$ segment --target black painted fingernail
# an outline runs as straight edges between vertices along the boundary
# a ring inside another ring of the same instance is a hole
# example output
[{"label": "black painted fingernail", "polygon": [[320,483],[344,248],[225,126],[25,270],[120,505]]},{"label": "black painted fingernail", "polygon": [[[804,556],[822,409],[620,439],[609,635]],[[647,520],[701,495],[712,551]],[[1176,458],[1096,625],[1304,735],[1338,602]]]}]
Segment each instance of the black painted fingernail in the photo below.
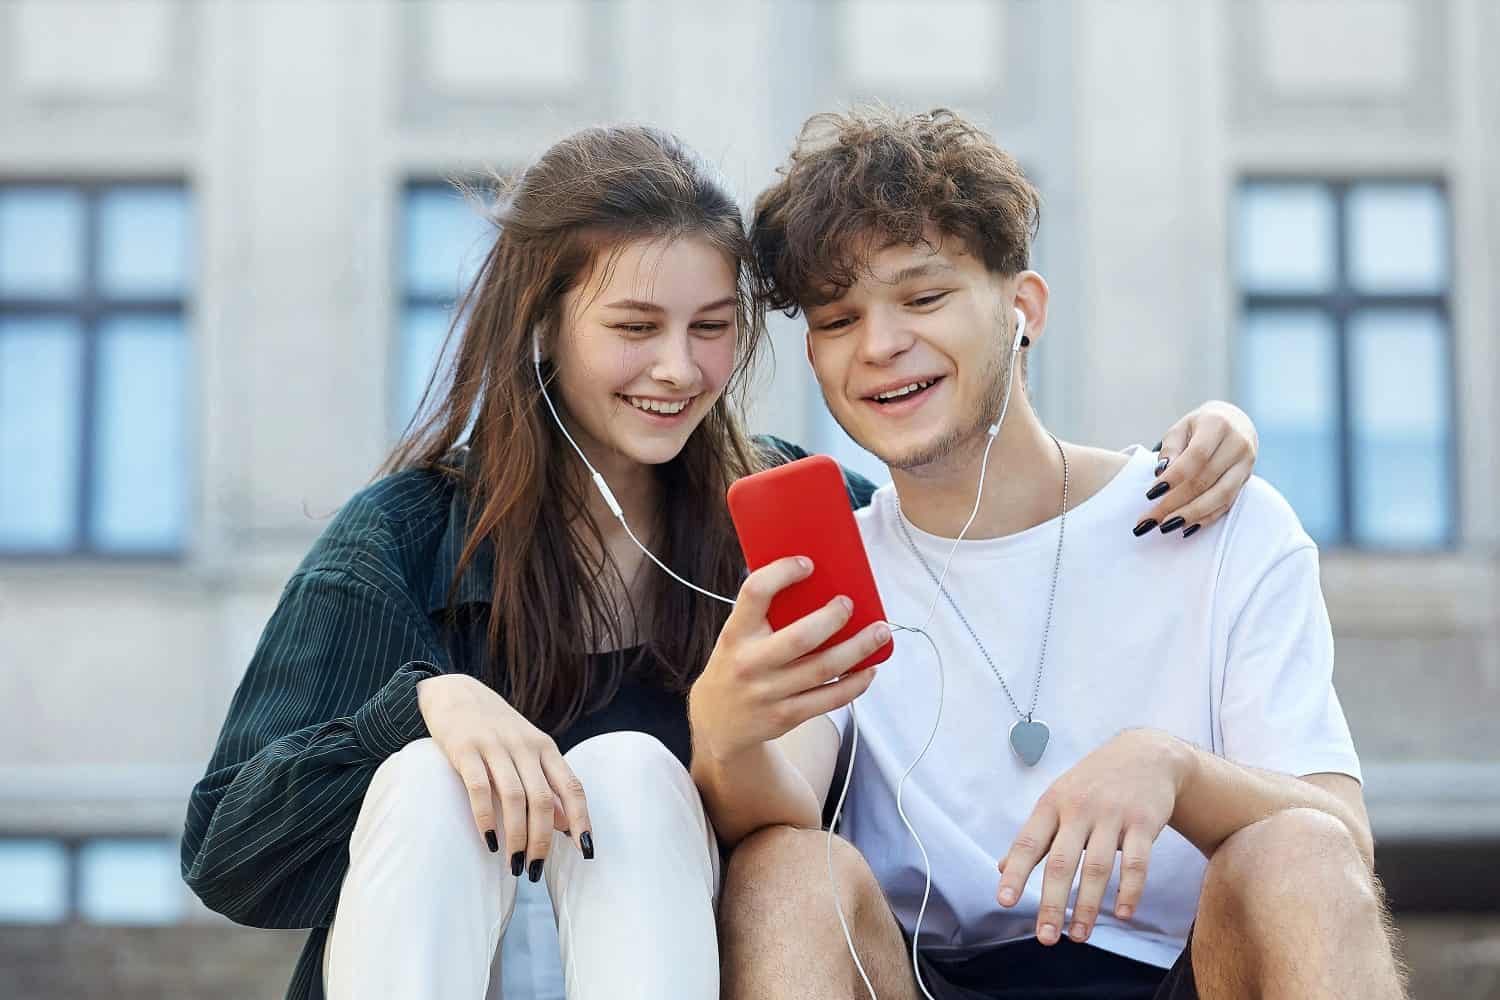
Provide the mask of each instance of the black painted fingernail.
[{"label": "black painted fingernail", "polygon": [[511,869],[514,877],[519,877],[523,871],[525,860],[525,855],[523,851],[516,851],[511,858]]},{"label": "black painted fingernail", "polygon": [[543,859],[536,859],[531,862],[528,871],[528,877],[530,881],[534,883],[539,881],[543,871],[544,863]]},{"label": "black painted fingernail", "polygon": [[1170,487],[1168,483],[1163,482],[1159,482],[1150,489],[1146,495],[1146,499],[1150,501],[1155,501],[1168,492]]},{"label": "black painted fingernail", "polygon": [[1133,533],[1137,538],[1142,536],[1157,526],[1158,522],[1154,519],[1147,518],[1141,521],[1133,530]]},{"label": "black painted fingernail", "polygon": [[485,841],[490,852],[494,853],[498,851],[498,841],[494,830],[487,830],[484,834]]},{"label": "black painted fingernail", "polygon": [[584,831],[580,836],[580,844],[583,857],[587,860],[593,860],[595,853],[592,837],[590,831]]},{"label": "black painted fingernail", "polygon": [[1160,477],[1167,468],[1171,459],[1164,457],[1162,457],[1155,467],[1154,474],[1155,476]]},{"label": "black painted fingernail", "polygon": [[1183,538],[1189,537],[1196,533],[1202,526],[1201,524],[1194,524],[1186,529],[1183,533]]},{"label": "black painted fingernail", "polygon": [[1155,446],[1151,449],[1153,453],[1154,452],[1159,452],[1163,449],[1164,441],[1158,441]]},{"label": "black painted fingernail", "polygon": [[1174,531],[1182,527],[1185,522],[1184,518],[1180,516],[1174,516],[1160,526],[1161,533],[1166,534]]}]

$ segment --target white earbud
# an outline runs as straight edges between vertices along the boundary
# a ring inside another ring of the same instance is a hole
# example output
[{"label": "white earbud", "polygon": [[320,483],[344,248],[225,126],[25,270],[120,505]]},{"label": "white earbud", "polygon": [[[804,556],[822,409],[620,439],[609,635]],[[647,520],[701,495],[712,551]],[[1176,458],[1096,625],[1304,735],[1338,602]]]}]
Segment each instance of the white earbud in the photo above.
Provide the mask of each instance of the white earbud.
[{"label": "white earbud", "polygon": [[[987,430],[992,443],[999,431],[1007,412],[1013,385],[1015,366],[1015,356],[1023,346],[1029,346],[1029,339],[1025,337],[1026,319],[1024,313],[1017,307],[1014,311],[1017,318],[1017,325],[1011,349],[1012,361],[1008,375],[1001,409],[996,421]],[[983,456],[987,464],[988,445]],[[981,478],[983,474],[983,464],[981,470]]]}]

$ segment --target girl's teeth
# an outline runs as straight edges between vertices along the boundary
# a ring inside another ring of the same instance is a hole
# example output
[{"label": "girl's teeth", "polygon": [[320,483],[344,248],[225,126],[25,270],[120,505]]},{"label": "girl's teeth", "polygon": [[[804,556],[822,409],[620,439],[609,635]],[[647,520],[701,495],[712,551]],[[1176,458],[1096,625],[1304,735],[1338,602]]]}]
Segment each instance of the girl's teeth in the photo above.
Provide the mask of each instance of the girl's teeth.
[{"label": "girl's teeth", "polygon": [[686,408],[690,400],[674,402],[668,402],[644,399],[633,397],[627,397],[627,401],[634,407],[650,412],[660,413],[666,415],[675,415]]}]

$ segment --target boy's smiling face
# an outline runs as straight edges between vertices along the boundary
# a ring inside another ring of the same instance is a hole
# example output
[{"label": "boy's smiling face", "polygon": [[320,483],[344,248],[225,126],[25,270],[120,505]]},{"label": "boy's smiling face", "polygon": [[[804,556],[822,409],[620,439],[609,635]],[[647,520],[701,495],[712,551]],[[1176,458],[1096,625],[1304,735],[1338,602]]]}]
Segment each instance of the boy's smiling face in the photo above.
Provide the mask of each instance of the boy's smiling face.
[{"label": "boy's smiling face", "polygon": [[1013,311],[1019,284],[1039,284],[1045,309],[1045,285],[1030,271],[1014,277],[994,274],[960,240],[928,226],[926,242],[912,246],[872,241],[866,264],[857,281],[835,300],[807,308],[807,351],[830,412],[851,437],[894,469],[912,470],[938,462],[983,433],[998,415],[1011,361],[1008,349],[1016,326]]}]

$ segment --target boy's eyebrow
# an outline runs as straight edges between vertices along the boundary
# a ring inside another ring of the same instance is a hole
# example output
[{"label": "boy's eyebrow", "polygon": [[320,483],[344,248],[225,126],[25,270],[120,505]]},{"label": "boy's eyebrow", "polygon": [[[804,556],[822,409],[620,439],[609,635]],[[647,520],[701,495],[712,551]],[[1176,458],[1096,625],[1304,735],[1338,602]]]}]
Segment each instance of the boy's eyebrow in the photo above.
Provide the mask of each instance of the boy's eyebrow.
[{"label": "boy's eyebrow", "polygon": [[949,264],[936,261],[929,261],[925,263],[906,267],[899,271],[889,280],[889,284],[898,285],[915,279],[929,277],[940,273],[951,272],[955,269]]}]

